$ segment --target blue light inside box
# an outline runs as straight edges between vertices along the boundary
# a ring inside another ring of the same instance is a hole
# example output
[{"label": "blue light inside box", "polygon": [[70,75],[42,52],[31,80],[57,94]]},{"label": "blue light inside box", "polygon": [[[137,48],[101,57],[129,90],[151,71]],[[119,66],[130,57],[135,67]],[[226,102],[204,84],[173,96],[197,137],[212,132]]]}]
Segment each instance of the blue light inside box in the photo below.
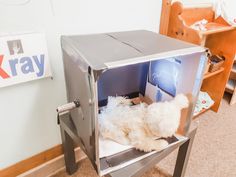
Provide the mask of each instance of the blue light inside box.
[{"label": "blue light inside box", "polygon": [[155,86],[157,86],[157,94],[156,98],[158,102],[159,101],[161,100],[161,91],[162,91],[174,97],[175,95],[176,97],[176,91],[177,83],[179,79],[179,75],[181,63],[181,61],[174,58],[169,58],[171,59],[166,59],[154,61],[150,63],[148,78],[148,82]]}]

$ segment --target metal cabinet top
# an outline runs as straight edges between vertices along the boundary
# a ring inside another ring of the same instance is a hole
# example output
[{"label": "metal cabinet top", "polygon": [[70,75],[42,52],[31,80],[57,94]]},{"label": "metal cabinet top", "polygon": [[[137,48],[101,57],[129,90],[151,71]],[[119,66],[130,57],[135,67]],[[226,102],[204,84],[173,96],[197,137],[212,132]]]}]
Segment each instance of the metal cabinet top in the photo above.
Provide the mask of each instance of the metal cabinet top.
[{"label": "metal cabinet top", "polygon": [[71,56],[73,56],[74,60],[81,60],[76,63],[84,63],[82,64],[89,66],[94,70],[100,70],[117,67],[125,65],[139,63],[154,60],[177,56],[186,55],[195,53],[204,52],[204,48],[195,45],[171,38],[150,31],[140,30],[137,31],[133,31],[119,32],[99,34],[85,35],[62,36],[62,48]]}]

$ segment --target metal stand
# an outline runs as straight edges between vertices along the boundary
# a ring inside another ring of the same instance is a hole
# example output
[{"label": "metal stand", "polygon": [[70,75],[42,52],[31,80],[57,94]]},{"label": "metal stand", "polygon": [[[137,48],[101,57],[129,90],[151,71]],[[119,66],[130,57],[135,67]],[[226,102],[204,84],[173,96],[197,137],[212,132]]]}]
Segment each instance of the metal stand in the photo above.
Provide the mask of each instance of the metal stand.
[{"label": "metal stand", "polygon": [[[188,139],[180,144],[175,145],[160,152],[135,163],[126,167],[122,168],[122,170],[115,171],[105,176],[116,177],[136,177],[140,176],[168,155],[177,148],[179,148],[178,154],[175,166],[173,177],[184,177],[191,150],[192,145],[196,132],[197,128],[195,128],[187,135]],[[78,167],[75,160],[74,143],[80,145],[81,143],[79,138],[74,124],[73,123],[69,113],[59,116],[59,120],[60,124],[62,141],[63,145],[66,168],[67,173],[71,175],[77,171]]]},{"label": "metal stand", "polygon": [[61,123],[65,119],[62,119],[63,117],[66,118],[66,116],[62,116],[60,121],[60,126],[61,134],[62,143],[64,152],[64,157],[66,168],[67,173],[70,175],[71,175],[77,171],[78,167],[78,165],[76,163],[74,147],[74,143],[72,137],[70,136],[66,130],[65,126],[63,126],[63,123]]}]

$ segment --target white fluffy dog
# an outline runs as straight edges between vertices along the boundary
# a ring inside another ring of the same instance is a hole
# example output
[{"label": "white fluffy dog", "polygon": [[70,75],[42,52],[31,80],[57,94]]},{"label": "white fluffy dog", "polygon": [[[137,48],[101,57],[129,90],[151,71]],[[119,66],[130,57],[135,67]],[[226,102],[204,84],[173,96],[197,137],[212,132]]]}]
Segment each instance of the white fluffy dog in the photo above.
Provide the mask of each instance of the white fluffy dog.
[{"label": "white fluffy dog", "polygon": [[149,152],[153,150],[159,151],[162,150],[168,146],[168,142],[163,139],[154,140],[158,137],[169,137],[173,135],[176,131],[179,125],[181,114],[181,109],[188,107],[189,102],[186,96],[182,94],[178,94],[172,101],[167,102],[162,102],[154,103],[147,105],[144,103],[138,104],[140,105],[131,106],[131,100],[123,97],[108,97],[108,102],[107,107],[104,108],[99,116],[99,121],[100,135],[104,138],[112,140],[124,145],[132,145],[137,149],[142,151]]}]

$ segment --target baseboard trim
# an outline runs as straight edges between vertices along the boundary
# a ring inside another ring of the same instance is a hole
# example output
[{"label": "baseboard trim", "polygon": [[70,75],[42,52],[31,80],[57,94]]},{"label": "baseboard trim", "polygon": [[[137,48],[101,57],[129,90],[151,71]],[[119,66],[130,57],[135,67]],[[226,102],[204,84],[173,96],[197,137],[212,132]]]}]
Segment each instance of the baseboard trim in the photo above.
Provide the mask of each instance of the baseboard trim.
[{"label": "baseboard trim", "polygon": [[[53,159],[39,166],[24,173],[16,177],[48,177],[58,172],[59,171],[63,170],[65,168],[64,155],[60,155],[60,156]],[[76,161],[77,162],[87,157],[79,147],[75,149]]]},{"label": "baseboard trim", "polygon": [[[13,177],[25,175],[35,174],[39,174],[40,175],[36,177],[42,176],[43,177],[47,176],[45,174],[50,171],[55,171],[59,168],[63,168],[64,164],[64,157],[62,147],[62,145],[58,145],[54,147],[35,155],[27,159],[21,161],[11,166],[4,169],[0,170],[0,176],[7,177]],[[85,157],[84,153],[79,149],[81,148],[77,148],[75,152],[78,160]],[[37,175],[33,175],[34,177]]]}]

